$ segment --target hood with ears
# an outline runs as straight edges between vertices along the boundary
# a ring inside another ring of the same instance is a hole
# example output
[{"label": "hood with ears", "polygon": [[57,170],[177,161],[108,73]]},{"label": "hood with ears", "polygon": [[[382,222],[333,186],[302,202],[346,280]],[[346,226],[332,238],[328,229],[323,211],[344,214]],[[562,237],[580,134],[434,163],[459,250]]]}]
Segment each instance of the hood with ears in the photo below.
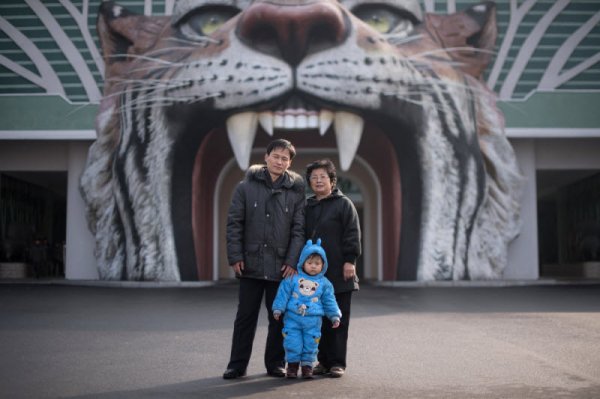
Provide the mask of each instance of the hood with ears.
[{"label": "hood with ears", "polygon": [[[321,245],[321,239],[319,238],[316,243],[313,244],[312,240],[308,239],[302,250],[297,265],[297,270],[299,275],[308,276],[306,272],[305,273],[303,269],[303,265],[307,258],[312,254],[316,254],[320,255],[323,260],[323,270],[316,276],[324,276],[327,270],[328,266],[327,258],[325,251]],[[315,275],[311,277],[316,277]]]}]

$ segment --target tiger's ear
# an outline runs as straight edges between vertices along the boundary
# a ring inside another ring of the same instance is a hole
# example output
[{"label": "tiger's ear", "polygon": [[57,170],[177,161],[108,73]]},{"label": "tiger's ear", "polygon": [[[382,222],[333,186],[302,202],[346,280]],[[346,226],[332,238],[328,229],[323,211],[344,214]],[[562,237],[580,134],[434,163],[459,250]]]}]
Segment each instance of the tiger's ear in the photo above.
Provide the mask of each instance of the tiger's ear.
[{"label": "tiger's ear", "polygon": [[134,54],[141,54],[145,52],[155,44],[166,24],[170,21],[170,17],[149,17],[142,15],[136,14],[117,4],[112,1],[103,1],[100,6],[98,15],[97,28],[104,60],[108,70],[111,64],[127,62],[131,59],[127,57]]},{"label": "tiger's ear", "polygon": [[446,15],[426,14],[425,23],[434,40],[441,46],[447,49],[450,57],[459,64],[459,69],[479,79],[492,59],[497,36],[496,7],[495,2],[489,1],[474,5],[463,11],[454,14]]}]

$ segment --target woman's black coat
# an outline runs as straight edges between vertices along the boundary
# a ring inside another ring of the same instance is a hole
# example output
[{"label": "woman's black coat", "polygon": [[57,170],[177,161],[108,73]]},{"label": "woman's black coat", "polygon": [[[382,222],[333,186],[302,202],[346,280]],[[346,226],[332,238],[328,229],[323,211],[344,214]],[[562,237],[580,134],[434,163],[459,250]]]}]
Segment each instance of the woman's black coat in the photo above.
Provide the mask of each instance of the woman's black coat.
[{"label": "woman's black coat", "polygon": [[306,239],[322,239],[322,245],[326,252],[328,267],[326,277],[333,283],[336,293],[358,290],[358,279],[345,281],[343,277],[343,266],[346,261],[356,265],[356,261],[361,253],[361,231],[357,212],[351,200],[336,187],[331,195],[318,201],[315,196],[308,198],[305,213],[305,229]]}]

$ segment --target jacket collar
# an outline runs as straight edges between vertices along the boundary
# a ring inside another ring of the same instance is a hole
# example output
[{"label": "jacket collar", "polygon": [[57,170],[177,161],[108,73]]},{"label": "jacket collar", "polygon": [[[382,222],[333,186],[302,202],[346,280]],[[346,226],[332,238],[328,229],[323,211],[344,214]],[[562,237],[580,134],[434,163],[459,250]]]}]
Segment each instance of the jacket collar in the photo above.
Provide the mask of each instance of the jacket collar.
[{"label": "jacket collar", "polygon": [[[302,177],[298,174],[288,169],[283,176],[283,180],[280,187],[287,189],[293,189],[299,191],[304,189],[304,181]],[[246,175],[246,180],[253,180],[260,181],[267,184],[268,173],[266,165],[253,165],[248,168]]]},{"label": "jacket collar", "polygon": [[[328,201],[341,197],[344,195],[340,189],[336,187],[329,196],[322,199],[321,201]],[[307,201],[309,205],[313,205],[318,204],[321,200],[317,200],[316,195],[312,194],[307,200]]]}]

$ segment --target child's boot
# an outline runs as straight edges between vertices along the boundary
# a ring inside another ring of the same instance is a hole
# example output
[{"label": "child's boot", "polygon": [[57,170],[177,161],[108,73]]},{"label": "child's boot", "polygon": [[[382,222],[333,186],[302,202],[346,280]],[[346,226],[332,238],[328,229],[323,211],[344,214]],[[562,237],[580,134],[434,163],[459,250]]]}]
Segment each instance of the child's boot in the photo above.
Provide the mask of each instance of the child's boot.
[{"label": "child's boot", "polygon": [[313,370],[312,366],[306,365],[304,366],[302,366],[302,377],[305,379],[312,379],[313,377]]},{"label": "child's boot", "polygon": [[286,377],[289,378],[297,378],[298,371],[299,367],[299,363],[295,362],[297,363],[288,363],[286,373]]}]

